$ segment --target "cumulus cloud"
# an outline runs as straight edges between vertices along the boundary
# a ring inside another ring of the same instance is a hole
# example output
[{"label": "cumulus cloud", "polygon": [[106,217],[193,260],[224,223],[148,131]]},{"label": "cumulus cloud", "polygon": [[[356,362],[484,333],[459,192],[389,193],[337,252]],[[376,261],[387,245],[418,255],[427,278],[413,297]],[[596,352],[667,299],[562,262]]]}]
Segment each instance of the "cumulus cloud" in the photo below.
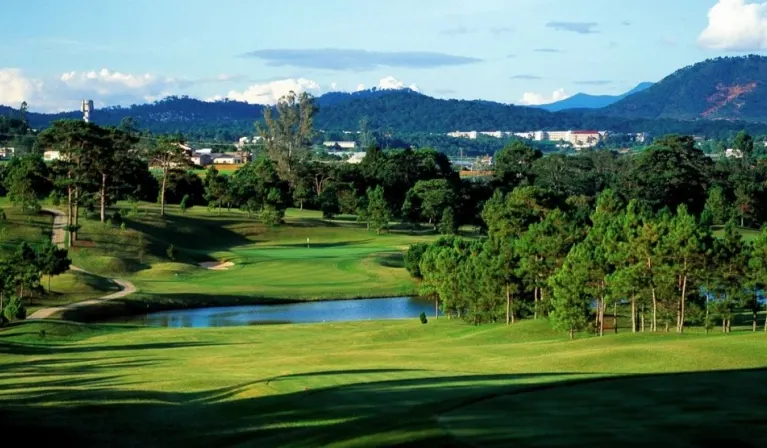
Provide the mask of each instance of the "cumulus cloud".
[{"label": "cumulus cloud", "polygon": [[[266,83],[253,84],[243,91],[232,90],[224,97],[232,100],[245,102],[253,104],[275,104],[278,99],[292,91],[296,93],[308,92],[311,93],[317,93],[321,91],[320,85],[315,81],[303,78],[295,79],[291,78],[289,79],[279,80]],[[207,100],[219,100],[224,98],[221,96],[215,96]]]},{"label": "cumulus cloud", "polygon": [[414,91],[419,91],[418,86],[415,84],[406,85],[405,83],[397,79],[392,76],[388,76],[379,80],[378,88],[384,90],[398,90],[407,88]]},{"label": "cumulus cloud", "polygon": [[418,51],[371,51],[355,49],[324,48],[326,49],[266,49],[249,52],[242,55],[243,57],[260,59],[270,66],[288,66],[319,69],[365,71],[371,70],[382,67],[401,67],[422,69],[464,65],[482,62],[479,58],[452,55],[438,52]]},{"label": "cumulus cloud", "polygon": [[42,87],[39,82],[26,78],[23,74],[21,70],[12,68],[0,69],[0,104],[17,107],[24,101],[30,101],[39,96]]},{"label": "cumulus cloud", "polygon": [[700,35],[698,39],[698,44],[705,48],[732,51],[754,51],[767,49],[767,2],[748,3],[744,0],[720,0],[708,11],[708,25]]},{"label": "cumulus cloud", "polygon": [[549,95],[532,92],[525,92],[518,103],[522,105],[539,105],[548,104],[563,100],[570,97],[563,88],[555,90],[552,94]]},{"label": "cumulus cloud", "polygon": [[21,70],[10,68],[0,68],[0,104],[15,106],[26,100],[33,111],[56,112],[78,109],[81,99],[92,99],[97,107],[120,105],[124,106],[133,104],[153,101],[181,93],[186,89],[199,84],[232,82],[244,78],[239,75],[221,74],[213,77],[194,79],[166,77],[147,73],[141,74],[125,73],[104,68],[97,71],[72,71],[41,79],[36,79],[26,76]]}]

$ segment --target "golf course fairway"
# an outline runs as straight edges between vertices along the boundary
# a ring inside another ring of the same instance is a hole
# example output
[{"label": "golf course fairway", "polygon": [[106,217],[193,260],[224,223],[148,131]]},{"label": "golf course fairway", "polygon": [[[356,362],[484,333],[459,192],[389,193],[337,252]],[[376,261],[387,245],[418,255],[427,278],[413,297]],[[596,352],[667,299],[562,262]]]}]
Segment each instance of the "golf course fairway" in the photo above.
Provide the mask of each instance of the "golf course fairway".
[{"label": "golf course fairway", "polygon": [[161,329],[45,321],[17,324],[0,330],[0,425],[9,433],[23,434],[28,443],[67,446],[405,446],[699,446],[713,442],[729,446],[759,446],[767,429],[767,356],[764,333],[738,332],[731,334],[618,334],[599,339],[582,335],[574,342],[551,330],[546,320],[528,320],[509,327],[498,325],[476,327],[457,321],[431,320],[425,325],[414,320],[197,329]]}]

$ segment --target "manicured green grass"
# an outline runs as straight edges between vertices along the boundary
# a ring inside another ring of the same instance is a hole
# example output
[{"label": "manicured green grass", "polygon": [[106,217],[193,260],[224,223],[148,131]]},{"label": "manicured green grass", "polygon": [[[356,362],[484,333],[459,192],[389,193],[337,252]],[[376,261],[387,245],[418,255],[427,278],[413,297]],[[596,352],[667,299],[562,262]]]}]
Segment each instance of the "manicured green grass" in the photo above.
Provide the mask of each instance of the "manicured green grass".
[{"label": "manicured green grass", "polygon": [[[88,271],[132,281],[140,291],[132,300],[158,301],[162,300],[196,301],[201,297],[221,303],[232,303],[270,299],[302,299],[345,298],[412,295],[417,287],[403,268],[403,253],[411,243],[436,238],[429,232],[418,234],[402,231],[379,235],[368,231],[351,217],[342,217],[331,222],[322,220],[319,211],[288,210],[285,225],[269,227],[237,210],[218,212],[197,206],[182,214],[177,207],[169,207],[167,218],[160,218],[155,205],[144,205],[137,213],[126,216],[126,230],[92,221],[84,221],[80,236],[82,242],[71,252],[75,263]],[[199,261],[232,261],[236,266],[224,271],[211,271],[198,266]],[[167,249],[172,244],[179,256],[174,260],[167,258]]]},{"label": "manicured green grass", "polygon": [[[760,235],[760,231],[756,229],[747,228],[743,227],[739,227],[738,230],[745,241],[753,241]],[[724,231],[722,226],[715,226],[714,229],[713,234],[715,237],[722,238],[724,235]]]},{"label": "manicured green grass", "polygon": [[[111,280],[100,276],[78,271],[70,271],[59,276],[51,278],[50,286],[51,290],[41,297],[32,298],[25,306],[28,315],[42,308],[60,306],[101,297],[120,290],[120,287]],[[43,276],[42,284],[47,292],[48,284],[48,278]]]},{"label": "manicured green grass", "polygon": [[5,220],[0,222],[0,252],[5,253],[12,253],[21,242],[27,242],[34,245],[46,240],[50,240],[53,221],[53,215],[48,213],[30,214],[23,213],[21,209],[12,206],[6,198],[0,198],[0,208],[2,208],[6,216]]},{"label": "manicured green grass", "polygon": [[546,321],[525,321],[510,328],[492,325],[475,327],[456,321],[431,321],[425,326],[416,320],[180,330],[42,322],[20,324],[0,331],[0,427],[23,435],[28,443],[91,446],[381,446],[404,444],[415,446],[647,446],[699,446],[715,440],[730,446],[760,446],[767,423],[767,354],[764,333],[623,335],[567,341],[565,335],[551,331]]}]

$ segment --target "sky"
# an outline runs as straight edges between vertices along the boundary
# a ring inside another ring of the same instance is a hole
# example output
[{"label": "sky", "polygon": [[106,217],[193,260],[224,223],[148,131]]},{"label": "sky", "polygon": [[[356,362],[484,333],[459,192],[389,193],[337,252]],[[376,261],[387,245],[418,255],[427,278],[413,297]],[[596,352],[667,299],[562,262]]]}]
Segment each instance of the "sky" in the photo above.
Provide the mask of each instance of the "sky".
[{"label": "sky", "polygon": [[767,52],[767,1],[739,0],[330,0],[142,0],[120,1],[88,0],[29,0],[5,2],[0,15],[0,104],[16,107],[26,100],[31,110],[47,112],[78,109],[80,99],[93,99],[97,107],[151,102],[169,95],[186,95],[206,100],[226,98],[269,105],[291,90],[319,95],[329,91],[354,91],[366,88],[409,88],[440,98],[480,99],[517,104],[544,104],[578,93],[620,94],[645,81],[656,82],[680,68],[712,57]]}]

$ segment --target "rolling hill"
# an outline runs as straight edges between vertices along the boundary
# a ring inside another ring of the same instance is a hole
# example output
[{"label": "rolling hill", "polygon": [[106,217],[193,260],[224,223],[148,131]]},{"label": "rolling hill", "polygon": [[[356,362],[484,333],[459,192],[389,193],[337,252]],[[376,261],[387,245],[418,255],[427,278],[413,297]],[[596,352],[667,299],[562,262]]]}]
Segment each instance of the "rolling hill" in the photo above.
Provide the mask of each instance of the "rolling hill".
[{"label": "rolling hill", "polygon": [[761,122],[767,122],[767,57],[752,55],[743,57],[720,58],[707,60],[679,70],[645,90],[625,98],[600,111],[607,115],[629,118],[693,120],[703,119],[716,120],[739,120]]},{"label": "rolling hill", "polygon": [[573,96],[557,102],[539,106],[537,107],[548,111],[554,112],[572,109],[600,109],[615,103],[633,94],[645,90],[654,84],[649,82],[641,83],[631,90],[623,94],[617,95],[593,95],[585,93],[579,93]]},{"label": "rolling hill", "polygon": [[[546,107],[566,110],[553,112],[540,108],[517,106],[482,100],[437,99],[408,89],[392,90],[373,89],[356,93],[333,92],[320,96],[315,100],[320,109],[315,119],[315,128],[332,131],[357,130],[361,119],[367,119],[369,130],[390,133],[425,133],[442,134],[453,131],[520,131],[566,129],[597,129],[618,132],[648,132],[655,135],[670,133],[700,134],[719,136],[746,129],[755,134],[767,134],[767,91],[763,84],[767,81],[767,58],[758,56],[709,60],[680,70],[652,86],[641,84],[613,104],[596,110],[597,102],[609,100],[603,97],[581,95]],[[156,133],[181,133],[192,139],[212,139],[228,141],[254,133],[254,123],[261,119],[265,106],[229,100],[209,102],[187,97],[169,97],[153,103],[95,110],[93,121],[103,125],[117,125],[124,117],[132,117],[140,128]],[[28,118],[32,128],[46,128],[53,120],[65,118],[80,119],[80,112],[53,114],[28,113]],[[0,108],[0,113],[6,115],[17,113],[9,108]]]}]

